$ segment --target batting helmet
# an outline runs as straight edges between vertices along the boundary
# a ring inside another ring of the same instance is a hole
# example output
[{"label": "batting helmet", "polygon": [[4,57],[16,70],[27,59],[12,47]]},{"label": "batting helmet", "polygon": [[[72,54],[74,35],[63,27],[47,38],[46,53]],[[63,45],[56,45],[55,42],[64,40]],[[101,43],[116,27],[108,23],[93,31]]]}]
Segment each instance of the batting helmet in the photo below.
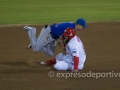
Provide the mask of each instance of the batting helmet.
[{"label": "batting helmet", "polygon": [[73,38],[75,35],[75,30],[72,28],[67,28],[63,34],[63,36],[68,38],[69,39]]}]

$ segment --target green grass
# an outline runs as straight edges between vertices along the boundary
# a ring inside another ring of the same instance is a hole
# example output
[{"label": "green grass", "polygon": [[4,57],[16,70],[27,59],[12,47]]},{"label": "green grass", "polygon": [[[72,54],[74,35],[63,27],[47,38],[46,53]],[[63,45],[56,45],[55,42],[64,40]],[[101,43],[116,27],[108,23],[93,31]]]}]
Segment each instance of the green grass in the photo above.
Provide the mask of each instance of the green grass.
[{"label": "green grass", "polygon": [[78,18],[83,18],[87,20],[88,21],[120,21],[120,0],[83,0],[85,1],[79,0],[0,0],[0,24],[35,24],[44,23],[57,22],[70,21],[74,21]]}]

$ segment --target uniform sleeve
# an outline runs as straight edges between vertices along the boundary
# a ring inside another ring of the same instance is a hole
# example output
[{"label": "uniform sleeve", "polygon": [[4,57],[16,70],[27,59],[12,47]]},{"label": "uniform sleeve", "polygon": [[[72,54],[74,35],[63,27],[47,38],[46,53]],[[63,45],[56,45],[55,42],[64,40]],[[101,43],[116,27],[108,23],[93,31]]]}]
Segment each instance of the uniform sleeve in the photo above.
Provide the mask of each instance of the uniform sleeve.
[{"label": "uniform sleeve", "polygon": [[73,48],[70,48],[71,53],[73,57],[74,65],[74,70],[78,70],[78,66],[80,61],[78,60],[80,60],[79,55],[79,49],[78,51],[77,47],[75,47],[75,44]]},{"label": "uniform sleeve", "polygon": [[79,57],[74,56],[74,70],[78,70],[79,58]]},{"label": "uniform sleeve", "polygon": [[71,53],[74,57],[75,56],[79,57],[79,50],[77,48],[73,48],[71,49]]},{"label": "uniform sleeve", "polygon": [[79,59],[78,50],[75,48],[71,50],[72,56],[73,54],[74,66],[74,70],[78,70]]}]

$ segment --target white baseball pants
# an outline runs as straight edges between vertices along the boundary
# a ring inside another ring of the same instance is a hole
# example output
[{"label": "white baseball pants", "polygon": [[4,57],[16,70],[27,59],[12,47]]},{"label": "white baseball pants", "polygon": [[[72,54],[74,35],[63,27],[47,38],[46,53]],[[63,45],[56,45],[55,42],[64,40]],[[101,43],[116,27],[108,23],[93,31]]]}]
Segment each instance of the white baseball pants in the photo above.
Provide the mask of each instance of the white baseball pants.
[{"label": "white baseball pants", "polygon": [[[66,55],[62,53],[59,53],[56,57],[56,64],[54,66],[55,69],[58,70],[73,70],[74,66],[73,61],[72,63],[73,59],[72,56]],[[85,64],[82,64],[78,66],[78,68],[79,70],[83,69],[84,65]],[[86,56],[83,58],[86,59]]]}]

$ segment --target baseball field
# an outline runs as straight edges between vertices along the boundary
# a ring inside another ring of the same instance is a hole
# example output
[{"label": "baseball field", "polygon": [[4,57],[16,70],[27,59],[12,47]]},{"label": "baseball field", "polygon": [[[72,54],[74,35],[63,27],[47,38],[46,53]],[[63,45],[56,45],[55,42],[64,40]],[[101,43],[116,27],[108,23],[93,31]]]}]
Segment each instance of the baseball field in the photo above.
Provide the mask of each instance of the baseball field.
[{"label": "baseball field", "polygon": [[[0,90],[120,90],[120,0],[83,0],[85,1],[77,0],[0,0]],[[51,24],[57,22],[57,23],[62,22],[75,22],[79,18],[84,18],[87,22],[88,28],[83,30],[77,34],[81,39],[84,45],[87,57],[85,64],[84,69],[77,73],[73,73],[69,71],[56,71],[53,67],[47,66],[43,66],[39,64],[42,60],[43,61],[54,58],[56,54],[62,52],[61,48],[57,46],[57,48],[53,57],[50,57],[42,53],[43,52],[35,53],[31,50],[33,49],[28,50],[26,46],[30,43],[29,41],[27,31],[23,30],[23,26],[27,25],[37,27],[37,36],[39,35],[40,31],[45,24]]]}]

